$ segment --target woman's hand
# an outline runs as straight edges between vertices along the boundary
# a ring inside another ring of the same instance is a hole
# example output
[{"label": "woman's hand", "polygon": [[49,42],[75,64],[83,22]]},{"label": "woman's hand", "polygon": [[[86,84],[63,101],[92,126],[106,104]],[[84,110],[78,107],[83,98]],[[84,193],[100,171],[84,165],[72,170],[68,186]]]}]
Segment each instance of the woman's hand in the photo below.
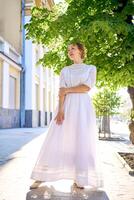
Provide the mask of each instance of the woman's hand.
[{"label": "woman's hand", "polygon": [[56,120],[56,124],[61,125],[64,119],[64,111],[62,109],[60,112],[59,110],[55,118],[53,119]]},{"label": "woman's hand", "polygon": [[68,93],[68,89],[63,87],[59,89],[59,96],[64,96]]}]

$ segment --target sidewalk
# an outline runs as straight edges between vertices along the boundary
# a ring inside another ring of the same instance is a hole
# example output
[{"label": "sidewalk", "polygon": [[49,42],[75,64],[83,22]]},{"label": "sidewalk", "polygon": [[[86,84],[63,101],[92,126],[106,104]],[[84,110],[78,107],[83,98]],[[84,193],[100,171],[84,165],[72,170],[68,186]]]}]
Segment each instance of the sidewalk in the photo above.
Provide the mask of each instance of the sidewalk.
[{"label": "sidewalk", "polygon": [[117,157],[116,154],[117,151],[134,152],[134,146],[130,145],[127,141],[122,142],[104,141],[99,141],[101,154],[102,166],[104,177],[104,182],[105,184],[103,190],[95,191],[85,191],[81,193],[70,194],[70,188],[72,181],[67,180],[63,180],[55,182],[47,183],[42,184],[41,187],[36,190],[29,191],[29,187],[32,182],[30,178],[31,173],[41,146],[45,138],[46,134],[47,128],[35,128],[33,129],[6,129],[0,130],[0,200],[34,200],[32,199],[40,200],[46,199],[57,200],[82,200],[86,199],[91,200],[134,200],[134,192],[133,188],[134,184],[134,177],[130,176],[127,171]]}]

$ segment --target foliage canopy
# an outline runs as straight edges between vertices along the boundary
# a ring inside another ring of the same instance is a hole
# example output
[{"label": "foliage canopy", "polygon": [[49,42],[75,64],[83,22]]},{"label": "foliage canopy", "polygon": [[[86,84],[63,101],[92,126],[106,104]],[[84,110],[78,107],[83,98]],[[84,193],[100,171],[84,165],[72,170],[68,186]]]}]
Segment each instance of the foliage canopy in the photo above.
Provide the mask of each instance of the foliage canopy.
[{"label": "foliage canopy", "polygon": [[[33,7],[31,13],[32,11],[32,16],[29,23],[25,25],[27,31],[26,35],[27,39],[32,39],[33,42],[40,43],[45,47],[45,46],[50,50],[44,53],[44,57],[40,61],[43,65],[48,67],[52,67],[56,73],[59,73],[61,69],[71,63],[67,56],[67,45],[71,43],[71,42],[80,41],[85,44],[87,51],[87,57],[84,63],[96,65],[98,73],[98,86],[102,86],[106,85],[111,87],[130,86],[134,86],[134,28],[133,23],[127,23],[128,17],[134,15],[134,7],[133,0],[125,0],[127,1],[119,0],[82,0],[78,1],[74,0],[66,0],[65,3],[56,5],[50,11],[44,8]],[[125,4],[121,3],[125,1]],[[122,9],[120,10],[121,5]]]}]

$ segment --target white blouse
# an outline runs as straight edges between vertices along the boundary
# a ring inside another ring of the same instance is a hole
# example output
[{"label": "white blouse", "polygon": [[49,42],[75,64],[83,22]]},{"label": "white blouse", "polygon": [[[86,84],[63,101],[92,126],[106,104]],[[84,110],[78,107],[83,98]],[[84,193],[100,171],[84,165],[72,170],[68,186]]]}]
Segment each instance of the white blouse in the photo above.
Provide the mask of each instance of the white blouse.
[{"label": "white blouse", "polygon": [[69,66],[67,66],[62,69],[60,74],[60,78],[59,87],[70,87],[77,86],[83,84],[89,86],[91,88],[95,85],[96,81],[96,67],[93,65],[88,65],[83,63],[81,64],[73,64]]}]

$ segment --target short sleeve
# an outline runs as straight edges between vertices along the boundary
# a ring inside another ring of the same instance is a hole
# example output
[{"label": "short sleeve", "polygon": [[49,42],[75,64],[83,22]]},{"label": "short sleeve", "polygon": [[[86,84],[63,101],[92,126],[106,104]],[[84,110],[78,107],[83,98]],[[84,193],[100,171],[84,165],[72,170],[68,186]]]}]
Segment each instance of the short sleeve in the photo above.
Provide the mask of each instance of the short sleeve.
[{"label": "short sleeve", "polygon": [[65,75],[64,72],[65,74],[65,69],[63,68],[60,73],[59,82],[59,88],[64,87],[66,87],[65,79]]},{"label": "short sleeve", "polygon": [[85,82],[82,84],[86,85],[91,88],[95,86],[96,82],[96,75],[97,71],[95,66],[91,66],[91,69],[89,69],[89,73],[87,78]]}]

